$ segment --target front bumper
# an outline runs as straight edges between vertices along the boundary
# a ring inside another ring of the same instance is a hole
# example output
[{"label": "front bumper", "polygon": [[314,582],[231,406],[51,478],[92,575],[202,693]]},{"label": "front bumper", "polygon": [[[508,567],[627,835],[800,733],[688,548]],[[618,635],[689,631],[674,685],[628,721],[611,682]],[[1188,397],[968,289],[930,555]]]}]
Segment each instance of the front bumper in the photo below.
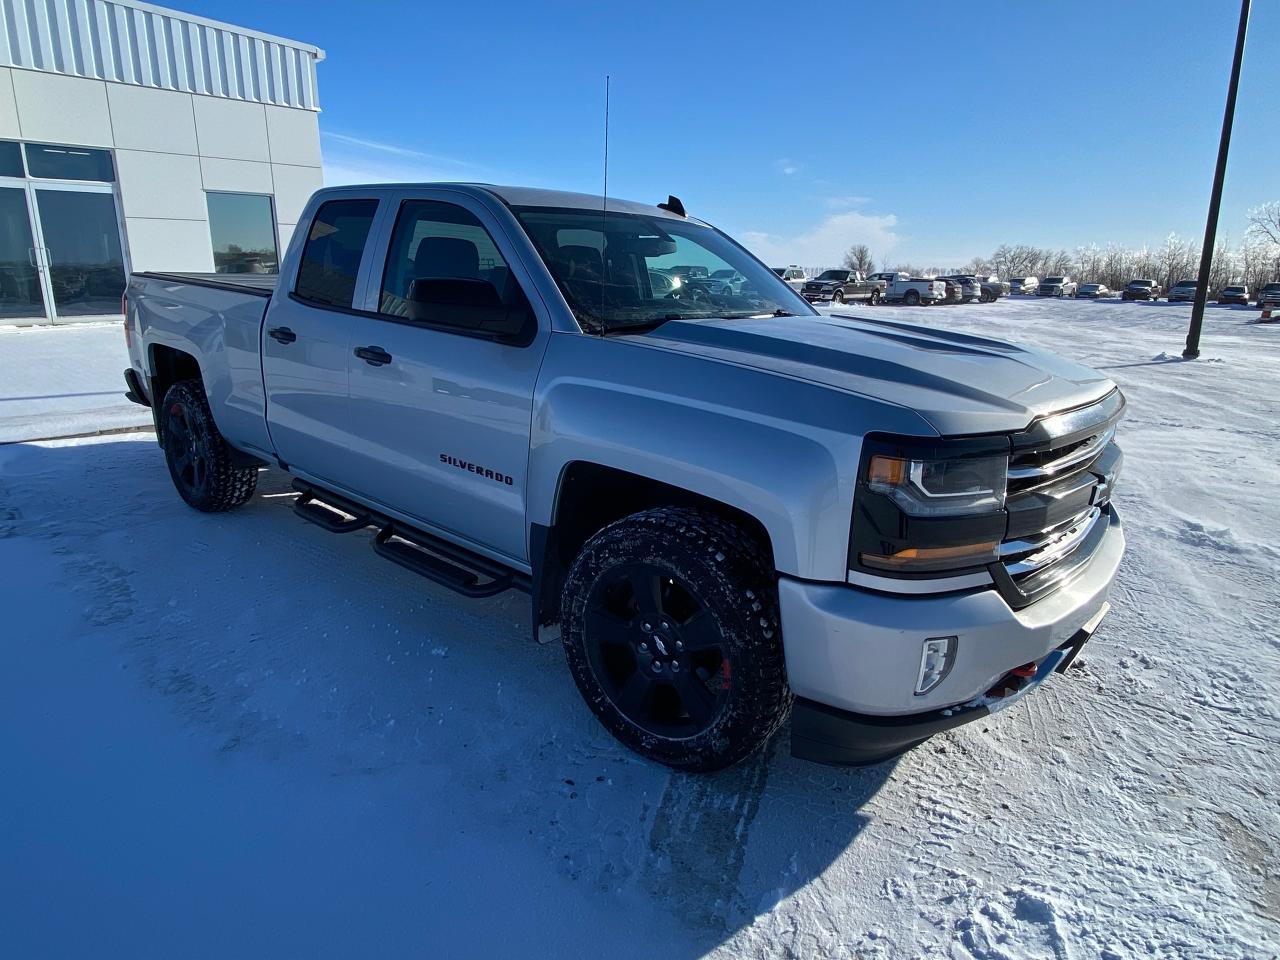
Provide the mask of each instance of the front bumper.
[{"label": "front bumper", "polygon": [[808,302],[831,302],[834,298],[834,290],[824,290],[822,291],[802,291],[802,295]]},{"label": "front bumper", "polygon": [[[1124,534],[1114,513],[1104,536],[1078,575],[1055,593],[1014,611],[995,588],[942,595],[885,594],[855,587],[807,582],[781,577],[779,591],[789,683],[810,717],[826,716],[818,729],[827,730],[832,712],[843,719],[837,726],[850,732],[839,749],[856,753],[858,731],[891,729],[900,749],[957,724],[986,715],[971,706],[1013,669],[1042,661],[1053,651],[1078,642],[1081,631],[1091,634],[1108,608],[1108,595],[1124,550]],[[946,677],[925,695],[915,695],[924,640],[936,637],[955,637],[956,652]],[[806,731],[793,726],[793,752],[806,748],[804,742],[827,736]],[[879,748],[870,752],[882,759],[885,750]]]}]

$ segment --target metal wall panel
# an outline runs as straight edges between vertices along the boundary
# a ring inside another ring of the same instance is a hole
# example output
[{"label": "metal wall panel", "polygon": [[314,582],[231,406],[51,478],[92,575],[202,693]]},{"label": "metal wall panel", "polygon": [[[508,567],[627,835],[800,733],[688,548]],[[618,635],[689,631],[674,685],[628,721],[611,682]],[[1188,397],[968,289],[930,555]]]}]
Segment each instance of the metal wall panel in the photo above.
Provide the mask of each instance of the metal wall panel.
[{"label": "metal wall panel", "polygon": [[133,0],[0,0],[0,65],[4,65],[171,90],[313,110],[319,110],[315,64],[325,56],[322,49]]}]

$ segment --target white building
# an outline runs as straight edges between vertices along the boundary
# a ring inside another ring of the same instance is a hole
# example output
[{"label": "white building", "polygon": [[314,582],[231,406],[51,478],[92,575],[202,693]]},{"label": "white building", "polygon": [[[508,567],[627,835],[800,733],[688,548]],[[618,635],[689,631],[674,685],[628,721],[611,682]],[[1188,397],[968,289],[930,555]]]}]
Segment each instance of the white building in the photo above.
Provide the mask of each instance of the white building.
[{"label": "white building", "polygon": [[325,56],[319,48],[131,0],[0,0],[0,323],[41,323],[117,315],[125,277],[129,271],[273,272],[307,198],[322,184],[315,65]]}]

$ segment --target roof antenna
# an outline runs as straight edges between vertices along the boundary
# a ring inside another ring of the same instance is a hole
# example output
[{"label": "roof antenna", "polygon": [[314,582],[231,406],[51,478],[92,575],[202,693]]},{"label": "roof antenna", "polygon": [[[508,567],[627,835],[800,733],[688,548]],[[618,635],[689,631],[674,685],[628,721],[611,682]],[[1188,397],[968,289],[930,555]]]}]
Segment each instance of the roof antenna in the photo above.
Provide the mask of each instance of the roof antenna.
[{"label": "roof antenna", "polygon": [[605,276],[607,269],[605,243],[608,187],[608,151],[609,129],[610,83],[610,75],[606,75],[605,92],[603,177],[601,235],[601,275],[600,279],[601,289],[600,334],[604,334],[605,298]]}]

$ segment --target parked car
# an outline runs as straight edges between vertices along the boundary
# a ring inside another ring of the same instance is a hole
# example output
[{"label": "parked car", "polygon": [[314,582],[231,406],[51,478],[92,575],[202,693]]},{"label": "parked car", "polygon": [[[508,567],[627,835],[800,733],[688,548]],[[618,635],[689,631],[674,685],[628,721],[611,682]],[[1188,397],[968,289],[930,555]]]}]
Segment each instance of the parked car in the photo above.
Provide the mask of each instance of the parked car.
[{"label": "parked car", "polygon": [[710,272],[706,282],[711,292],[717,295],[736,295],[741,293],[746,282],[746,277],[735,269],[720,269]]},{"label": "parked car", "polygon": [[1075,296],[1079,298],[1096,299],[1112,296],[1112,292],[1105,284],[1097,283],[1085,283],[1078,286]]},{"label": "parked car", "polygon": [[967,303],[978,301],[982,296],[982,285],[974,275],[949,275],[943,279],[953,280],[961,286],[961,301]]},{"label": "parked car", "polygon": [[1077,289],[1077,282],[1067,276],[1051,276],[1041,281],[1037,288],[1038,295],[1042,297],[1073,297]]},{"label": "parked car", "polygon": [[1247,306],[1249,302],[1249,294],[1248,287],[1243,284],[1233,284],[1225,286],[1220,292],[1217,299],[1219,304],[1238,304]]},{"label": "parked car", "polygon": [[943,302],[947,304],[958,304],[964,302],[964,292],[962,284],[955,280],[949,278],[937,277],[936,280],[944,284],[944,297]]},{"label": "parked car", "polygon": [[1160,285],[1151,279],[1133,279],[1126,286],[1121,295],[1122,300],[1154,300],[1158,299],[1161,289]]},{"label": "parked car", "polygon": [[805,283],[801,293],[809,302],[825,302],[840,303],[857,300],[877,304],[881,298],[881,284],[866,278],[859,272],[845,269],[826,270],[816,278]]},{"label": "parked car", "polygon": [[1194,279],[1185,279],[1177,282],[1169,291],[1167,297],[1168,302],[1190,302],[1194,301],[1197,291],[1197,281]]},{"label": "parked car", "polygon": [[1010,295],[1011,285],[1009,281],[1002,281],[994,275],[976,277],[981,285],[982,291],[981,302],[993,302],[1004,296]]},{"label": "parked car", "polygon": [[[324,188],[304,207],[274,287],[264,277],[134,273],[124,301],[129,397],[151,407],[160,448],[176,491],[192,508],[213,514],[246,504],[264,467],[293,475],[296,515],[335,534],[356,533],[382,557],[468,598],[527,590],[533,631],[558,631],[570,673],[591,712],[621,742],[647,758],[683,770],[717,770],[755,753],[790,719],[793,753],[836,764],[878,762],[944,730],[992,716],[1068,666],[1102,622],[1125,541],[1111,498],[1122,457],[1113,437],[1126,400],[1107,376],[1042,351],[949,331],[821,316],[725,234],[678,211],[543,189],[403,184]],[[742,308],[648,296],[641,281],[660,259],[722,263],[747,277],[755,298]],[[271,570],[269,549],[233,560]],[[169,587],[191,576],[176,562],[163,572]]]},{"label": "parked car", "polygon": [[1036,293],[1039,283],[1039,279],[1033,276],[1025,277],[1011,278],[1009,282],[1011,294],[1023,295]]},{"label": "parked car", "polygon": [[771,268],[774,273],[781,278],[798,293],[803,287],[809,278],[803,269],[794,265],[787,267],[777,267]]},{"label": "parked car", "polygon": [[1257,297],[1257,306],[1263,306],[1269,304],[1273,306],[1280,305],[1280,282],[1271,282],[1264,285],[1259,289]]},{"label": "parked car", "polygon": [[913,277],[904,272],[890,273],[882,295],[884,300],[892,302],[901,302],[907,305],[928,304],[945,302],[947,298],[946,284],[942,280]]}]

